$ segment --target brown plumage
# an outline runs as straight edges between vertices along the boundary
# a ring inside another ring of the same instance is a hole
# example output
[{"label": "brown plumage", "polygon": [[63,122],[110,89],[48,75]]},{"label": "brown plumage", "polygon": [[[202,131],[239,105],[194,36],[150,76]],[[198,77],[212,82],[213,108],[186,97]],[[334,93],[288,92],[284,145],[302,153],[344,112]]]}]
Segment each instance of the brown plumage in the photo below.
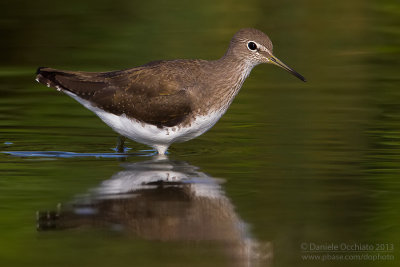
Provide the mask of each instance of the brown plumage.
[{"label": "brown plumage", "polygon": [[82,99],[90,103],[90,107],[84,105],[92,110],[116,131],[134,140],[156,147],[161,146],[168,147],[172,142],[183,141],[196,137],[213,126],[215,119],[206,125],[200,125],[201,130],[191,131],[187,137],[182,136],[168,137],[146,137],[142,134],[138,138],[136,132],[131,136],[103,118],[103,115],[99,115],[98,109],[117,116],[126,117],[137,122],[155,126],[161,129],[167,129],[165,134],[169,135],[169,128],[174,127],[173,129],[191,126],[198,116],[207,116],[215,111],[221,113],[217,119],[225,112],[253,67],[261,63],[270,63],[280,66],[303,80],[303,77],[286,66],[272,55],[272,43],[264,33],[254,29],[241,29],[232,39],[229,48],[224,56],[218,60],[209,61],[203,60],[185,60],[155,61],[139,67],[119,71],[105,72],[98,72],[64,71],[43,67],[39,68],[37,72],[37,81],[48,86],[64,91],[82,103]]},{"label": "brown plumage", "polygon": [[177,74],[169,73],[167,76],[163,71],[166,64],[170,64],[170,62],[154,62],[141,67],[121,71],[105,72],[98,73],[62,71],[48,68],[39,68],[37,77],[39,81],[44,84],[48,84],[52,87],[71,92],[83,99],[87,100],[97,107],[116,115],[126,114],[126,116],[134,118],[140,121],[162,127],[166,126],[169,127],[174,126],[182,122],[192,110],[192,106],[190,96],[183,86],[178,76],[183,71],[177,71]]}]

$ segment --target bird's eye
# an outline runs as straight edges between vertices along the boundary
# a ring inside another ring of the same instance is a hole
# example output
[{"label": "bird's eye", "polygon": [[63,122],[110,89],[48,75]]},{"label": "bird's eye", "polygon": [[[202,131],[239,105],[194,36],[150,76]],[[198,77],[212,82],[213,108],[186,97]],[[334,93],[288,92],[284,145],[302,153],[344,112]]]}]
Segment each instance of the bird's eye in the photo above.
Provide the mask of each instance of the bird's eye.
[{"label": "bird's eye", "polygon": [[255,43],[251,41],[250,43],[249,41],[247,45],[249,49],[254,51],[255,49],[256,51],[257,47],[256,43]]}]

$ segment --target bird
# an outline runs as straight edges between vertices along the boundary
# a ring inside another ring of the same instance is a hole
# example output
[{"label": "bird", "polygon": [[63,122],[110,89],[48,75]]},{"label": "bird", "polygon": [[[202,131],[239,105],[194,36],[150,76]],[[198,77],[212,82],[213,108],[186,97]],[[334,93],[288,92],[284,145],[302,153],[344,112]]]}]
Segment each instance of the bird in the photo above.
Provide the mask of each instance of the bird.
[{"label": "bird", "polygon": [[224,55],[217,60],[183,59],[153,61],[144,65],[118,71],[100,72],[67,71],[44,67],[38,67],[36,74],[36,81],[65,93],[93,112],[104,122],[120,135],[153,148],[158,154],[163,155],[172,143],[188,141],[199,136],[212,128],[227,110],[253,68],[261,63],[272,64],[282,68],[305,82],[305,78],[273,55],[273,45],[269,37],[261,31],[253,28],[244,28],[235,33]]}]

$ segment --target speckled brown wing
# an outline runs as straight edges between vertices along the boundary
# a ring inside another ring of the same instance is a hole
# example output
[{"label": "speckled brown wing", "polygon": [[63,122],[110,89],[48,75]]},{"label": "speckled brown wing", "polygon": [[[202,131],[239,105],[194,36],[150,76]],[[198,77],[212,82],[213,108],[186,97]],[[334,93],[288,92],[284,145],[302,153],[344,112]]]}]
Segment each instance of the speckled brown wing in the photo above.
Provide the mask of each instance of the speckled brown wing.
[{"label": "speckled brown wing", "polygon": [[82,72],[64,71],[47,68],[39,68],[37,74],[37,80],[41,83],[56,88],[69,91],[88,101],[93,105],[116,115],[125,115],[143,122],[155,125],[158,127],[171,127],[183,122],[192,110],[192,103],[188,92],[181,86],[181,82],[177,76],[170,73],[166,73],[162,63],[155,62],[141,67],[121,71],[93,73],[89,72]]}]

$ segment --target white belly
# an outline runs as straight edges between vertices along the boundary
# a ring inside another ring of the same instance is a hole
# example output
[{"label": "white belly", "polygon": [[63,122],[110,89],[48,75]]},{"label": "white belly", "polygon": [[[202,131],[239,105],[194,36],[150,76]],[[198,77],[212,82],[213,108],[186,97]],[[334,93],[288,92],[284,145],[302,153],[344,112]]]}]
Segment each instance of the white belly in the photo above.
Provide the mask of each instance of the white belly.
[{"label": "white belly", "polygon": [[184,127],[179,126],[158,128],[157,126],[140,122],[136,120],[128,118],[125,114],[118,116],[114,114],[106,112],[92,105],[89,101],[85,100],[70,92],[64,91],[67,94],[75,99],[87,108],[93,112],[116,132],[124,136],[137,142],[145,144],[154,147],[160,152],[165,152],[169,145],[175,142],[183,142],[194,138],[204,133],[208,130],[219,120],[226,110],[222,110],[211,112],[204,116],[200,116],[192,121],[191,125]]}]

